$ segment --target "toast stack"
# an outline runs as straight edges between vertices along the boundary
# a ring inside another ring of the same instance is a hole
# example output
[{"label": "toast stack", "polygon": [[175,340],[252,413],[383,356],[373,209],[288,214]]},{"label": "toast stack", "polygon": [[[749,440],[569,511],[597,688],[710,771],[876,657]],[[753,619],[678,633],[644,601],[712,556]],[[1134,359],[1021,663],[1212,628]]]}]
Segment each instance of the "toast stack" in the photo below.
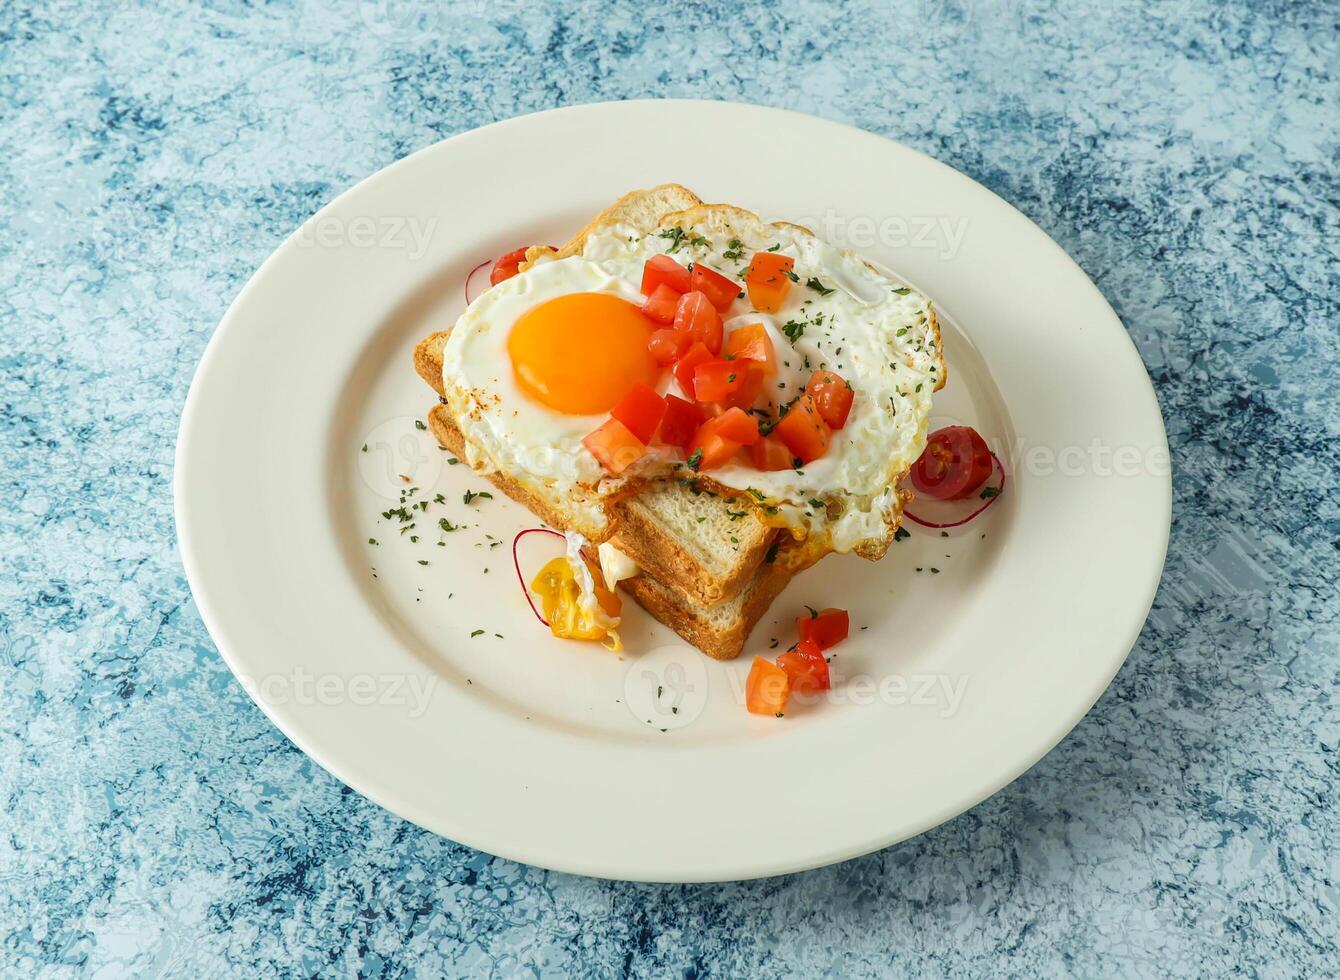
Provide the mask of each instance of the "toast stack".
[{"label": "toast stack", "polygon": [[[531,510],[539,519],[558,530],[577,530],[598,541],[607,541],[638,565],[639,573],[619,585],[652,615],[712,658],[731,659],[740,653],[751,630],[794,575],[827,554],[828,546],[794,539],[789,531],[766,525],[753,507],[743,506],[735,491],[724,491],[709,481],[668,479],[645,484],[611,505],[607,521],[593,534],[589,523],[579,521],[561,498],[545,497],[501,472],[485,474],[498,489]],[[679,185],[664,185],[626,195],[599,215],[556,253],[558,258],[581,253],[590,232],[616,225],[647,236],[688,210],[728,210],[756,221],[753,215],[723,206],[708,206]],[[464,439],[445,401],[442,352],[450,331],[432,333],[415,347],[414,369],[443,400],[429,411],[426,423],[441,445],[463,459],[468,458]],[[521,270],[550,249],[538,245],[530,250]]]}]

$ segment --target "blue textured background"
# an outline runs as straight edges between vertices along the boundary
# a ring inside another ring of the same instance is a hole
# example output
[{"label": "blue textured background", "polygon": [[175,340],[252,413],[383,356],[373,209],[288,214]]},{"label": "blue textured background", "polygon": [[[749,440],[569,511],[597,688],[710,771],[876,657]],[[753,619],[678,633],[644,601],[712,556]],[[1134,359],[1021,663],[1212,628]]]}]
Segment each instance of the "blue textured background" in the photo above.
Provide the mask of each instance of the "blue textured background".
[{"label": "blue textured background", "polygon": [[[1014,0],[832,5],[707,3],[659,9],[468,2],[443,11],[383,0],[327,11],[314,2],[266,7],[220,0],[201,7],[61,3],[0,9],[0,302],[4,503],[0,531],[0,964],[27,973],[41,965],[192,975],[283,969],[381,974],[537,971],[552,974],[988,972],[1321,974],[1337,955],[1337,547],[1340,543],[1337,383],[1337,5],[1179,0],[1087,5]],[[196,361],[231,298],[282,238],[339,191],[416,148],[482,123],[558,105],[637,96],[713,97],[784,106],[855,123],[930,153],[992,187],[1051,233],[1097,281],[1135,337],[1163,405],[1175,459],[1175,523],[1165,579],[1144,635],[1112,687],[1076,731],[1031,772],[969,814],[890,850],[802,876],[725,886],[651,887],[572,878],[498,861],[419,831],[362,799],[307,761],[252,705],[216,654],[192,604],[175,550],[170,481],[177,421]]]}]

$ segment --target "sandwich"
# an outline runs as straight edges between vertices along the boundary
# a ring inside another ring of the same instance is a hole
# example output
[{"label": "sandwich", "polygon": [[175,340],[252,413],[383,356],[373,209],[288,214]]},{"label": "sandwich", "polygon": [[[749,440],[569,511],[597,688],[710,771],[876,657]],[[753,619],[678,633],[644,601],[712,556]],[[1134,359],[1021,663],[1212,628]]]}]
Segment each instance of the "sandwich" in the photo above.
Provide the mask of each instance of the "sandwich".
[{"label": "sandwich", "polygon": [[901,482],[924,448],[932,394],[945,383],[945,367],[934,307],[924,295],[854,253],[833,247],[797,225],[767,222],[736,206],[704,203],[684,187],[670,184],[626,194],[559,248],[529,246],[448,330],[430,334],[415,347],[414,368],[438,396],[426,423],[444,446],[550,527],[578,542],[568,579],[590,613],[585,632],[601,614],[593,593],[620,589],[707,655],[727,660],[741,653],[750,630],[793,576],[833,552],[854,552],[872,561],[883,557],[903,519]]}]

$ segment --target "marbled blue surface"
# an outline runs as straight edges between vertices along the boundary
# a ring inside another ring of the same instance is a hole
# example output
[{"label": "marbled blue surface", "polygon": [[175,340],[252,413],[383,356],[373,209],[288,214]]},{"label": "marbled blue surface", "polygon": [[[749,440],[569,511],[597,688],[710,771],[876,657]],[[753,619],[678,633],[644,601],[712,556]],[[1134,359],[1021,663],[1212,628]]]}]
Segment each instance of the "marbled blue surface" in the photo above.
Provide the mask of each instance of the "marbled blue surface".
[{"label": "marbled blue surface", "polygon": [[[1334,3],[1158,0],[1121,4],[1005,0],[616,6],[461,2],[439,9],[391,0],[327,9],[312,0],[267,6],[221,0],[204,5],[6,4],[0,9],[0,347],[4,499],[0,543],[0,972],[223,973],[658,975],[1062,974],[1319,975],[1337,967],[1337,881],[1337,575],[1340,516],[1338,305],[1337,8]],[[417,830],[351,792],[304,758],[252,705],[215,652],[190,598],[175,548],[170,484],[176,424],[196,362],[228,302],[281,238],[342,189],[420,146],[483,123],[551,106],[636,96],[702,96],[790,107],[854,123],[926,151],[992,187],[1051,233],[1097,281],[1137,341],[1165,411],[1175,464],[1175,520],[1167,569],[1150,621],[1124,669],[1085,721],[1037,767],[989,801],[928,834],[863,859],[789,878],[723,886],[657,887],[578,879],[498,861]]]}]

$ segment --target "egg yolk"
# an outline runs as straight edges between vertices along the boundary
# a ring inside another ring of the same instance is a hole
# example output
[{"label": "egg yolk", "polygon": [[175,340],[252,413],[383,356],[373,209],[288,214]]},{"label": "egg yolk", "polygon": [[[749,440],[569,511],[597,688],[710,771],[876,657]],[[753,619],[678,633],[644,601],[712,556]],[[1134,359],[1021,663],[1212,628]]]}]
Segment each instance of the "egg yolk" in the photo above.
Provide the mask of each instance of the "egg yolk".
[{"label": "egg yolk", "polygon": [[508,352],[517,382],[526,395],[561,414],[592,415],[607,412],[639,381],[655,387],[661,370],[648,348],[652,325],[635,305],[616,296],[594,293],[577,293],[551,299],[526,312],[515,323],[508,338]]}]

